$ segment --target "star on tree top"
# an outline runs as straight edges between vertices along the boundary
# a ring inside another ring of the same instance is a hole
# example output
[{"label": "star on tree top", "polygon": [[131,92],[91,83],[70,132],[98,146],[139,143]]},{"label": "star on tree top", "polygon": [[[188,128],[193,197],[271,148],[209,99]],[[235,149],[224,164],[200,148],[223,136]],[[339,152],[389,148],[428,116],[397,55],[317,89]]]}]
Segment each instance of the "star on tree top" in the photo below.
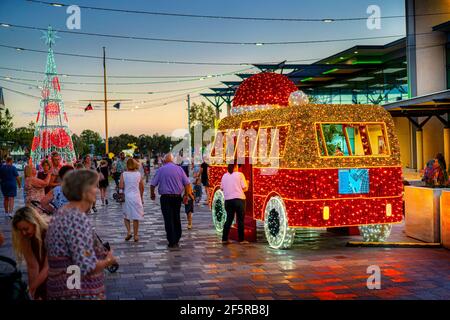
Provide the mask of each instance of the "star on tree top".
[{"label": "star on tree top", "polygon": [[43,35],[41,38],[45,41],[46,45],[47,45],[50,47],[55,44],[55,40],[60,37],[56,35],[58,31],[54,31],[51,26],[48,26],[48,27],[47,31],[42,31]]}]

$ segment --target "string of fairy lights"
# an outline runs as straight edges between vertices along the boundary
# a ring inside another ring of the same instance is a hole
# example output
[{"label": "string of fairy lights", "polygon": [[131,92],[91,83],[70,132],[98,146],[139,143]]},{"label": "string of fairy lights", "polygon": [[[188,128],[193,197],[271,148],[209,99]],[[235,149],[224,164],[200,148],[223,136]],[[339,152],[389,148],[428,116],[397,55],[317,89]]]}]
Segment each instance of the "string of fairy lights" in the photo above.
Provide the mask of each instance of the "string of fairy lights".
[{"label": "string of fairy lights", "polygon": [[[367,20],[367,16],[351,17],[334,17],[312,18],[304,18],[268,17],[234,16],[215,15],[195,14],[154,11],[124,9],[101,7],[82,5],[78,5],[81,9],[85,9],[108,12],[151,15],[158,16],[185,18],[207,19],[222,20],[229,20],[233,21],[237,20],[254,21],[279,22],[318,22],[327,23],[353,21],[362,21]],[[55,7],[67,7],[72,5],[60,2],[53,2],[38,0],[27,0],[28,2],[33,3]],[[401,14],[399,15],[384,15],[379,18],[383,20],[405,18],[413,15],[407,15]],[[414,16],[436,16],[448,14],[450,12],[431,12],[429,13],[417,14]]]},{"label": "string of fairy lights", "polygon": [[[114,86],[178,84],[231,76],[241,72],[252,70],[254,62],[195,61],[162,60],[133,58],[129,57],[106,57],[107,60],[126,62],[152,63],[174,65],[221,66],[246,66],[247,68],[231,72],[219,73],[212,73],[201,75],[154,75],[150,76],[128,75],[112,75],[107,77],[113,79],[146,79],[147,81],[116,81],[108,82],[108,86]],[[380,39],[397,38],[405,36],[400,34],[385,35],[372,37],[357,37],[351,38],[284,41],[231,41],[195,39],[183,39],[129,35],[61,30],[54,30],[60,33],[91,37],[104,37],[117,39],[185,43],[224,45],[249,45],[254,46],[277,45],[314,44],[337,42],[345,42]],[[366,20],[368,16],[341,18],[336,17],[316,18],[287,18],[220,16],[150,11],[129,10],[78,5],[83,9],[122,13],[155,15],[190,18],[234,20],[270,21],[291,22],[321,22],[325,23],[351,21]],[[211,84],[207,86],[199,86],[162,90],[134,91],[123,91],[113,90],[108,92],[112,94],[137,95],[149,95],[166,94],[181,92],[183,93],[155,99],[128,99],[120,104],[126,106],[121,110],[132,110],[152,108],[169,104],[184,100],[187,93],[194,93],[211,87]],[[103,85],[103,82],[77,81],[67,81],[67,77],[92,78],[101,78],[101,75],[85,74],[70,74],[62,73],[63,90],[89,94],[104,93],[100,90],[92,90],[76,87],[87,85]],[[39,89],[40,80],[23,77],[13,76],[6,74],[0,76],[0,80],[12,85],[27,86],[34,89]],[[47,28],[31,25],[26,25],[0,22],[0,30],[13,30],[18,29],[34,31],[43,31]],[[0,48],[12,49],[18,52],[24,51],[47,54],[46,50],[31,48],[0,43]],[[104,57],[73,52],[62,52],[56,51],[54,54],[79,58],[101,59]],[[1,70],[43,75],[43,72],[11,67],[0,67]],[[71,4],[29,0],[27,2],[54,7],[67,7]],[[293,60],[285,62],[303,62],[320,60],[320,58],[309,58]],[[383,15],[381,19],[405,18],[405,15],[395,15],[391,16]],[[442,12],[422,15],[435,15],[448,14]],[[70,104],[81,103],[78,101],[66,101]],[[8,91],[17,93],[21,90],[11,89]],[[418,35],[429,35],[429,32],[415,34]],[[68,108],[83,108],[72,105]],[[155,82],[147,79],[157,79]]]}]

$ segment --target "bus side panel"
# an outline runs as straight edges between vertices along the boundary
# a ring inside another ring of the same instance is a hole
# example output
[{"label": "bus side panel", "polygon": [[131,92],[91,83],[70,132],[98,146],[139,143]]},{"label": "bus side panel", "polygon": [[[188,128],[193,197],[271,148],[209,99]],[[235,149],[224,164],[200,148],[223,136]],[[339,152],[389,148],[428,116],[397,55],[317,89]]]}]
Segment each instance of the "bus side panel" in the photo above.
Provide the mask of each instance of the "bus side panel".
[{"label": "bus side panel", "polygon": [[382,167],[378,168],[369,168],[369,192],[362,194],[339,194],[339,169],[314,169],[310,170],[306,169],[273,169],[267,174],[260,168],[254,168],[253,173],[254,193],[260,195],[267,195],[274,191],[284,198],[300,200],[302,199],[307,200],[321,199],[322,200],[340,198],[366,198],[396,196],[401,195],[403,189],[401,168],[397,167]]},{"label": "bus side panel", "polygon": [[208,173],[209,193],[209,201],[210,201],[209,205],[211,206],[212,201],[214,194],[214,192],[217,186],[220,187],[221,180],[223,175],[227,171],[227,167],[226,166],[222,166],[210,165],[208,169]]},{"label": "bus side panel", "polygon": [[263,220],[264,218],[264,213],[265,201],[266,197],[260,196],[255,196],[254,194],[253,199],[253,211],[254,219],[257,220]]},{"label": "bus side panel", "polygon": [[[403,217],[402,202],[401,196],[395,198],[379,199],[353,199],[343,200],[311,201],[301,201],[285,200],[288,217],[288,224],[292,227],[331,227],[350,226],[371,224],[394,223],[401,222]],[[391,211],[389,217],[387,214],[386,205],[391,204]],[[324,214],[324,207],[328,207],[326,217]]]}]

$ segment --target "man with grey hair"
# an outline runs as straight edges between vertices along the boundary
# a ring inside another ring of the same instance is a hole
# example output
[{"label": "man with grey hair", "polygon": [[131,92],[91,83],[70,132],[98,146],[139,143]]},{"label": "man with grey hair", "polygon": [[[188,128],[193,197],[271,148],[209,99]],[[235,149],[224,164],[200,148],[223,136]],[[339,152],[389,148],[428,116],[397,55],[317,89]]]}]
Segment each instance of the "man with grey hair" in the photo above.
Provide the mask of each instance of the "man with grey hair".
[{"label": "man with grey hair", "polygon": [[179,247],[179,242],[182,232],[180,216],[180,212],[183,192],[187,196],[194,200],[191,184],[183,169],[179,166],[173,163],[174,158],[173,154],[169,153],[164,156],[164,165],[157,170],[151,182],[150,192],[152,201],[156,199],[155,188],[158,187],[158,193],[161,195],[160,200],[161,206],[169,248],[175,248]]}]

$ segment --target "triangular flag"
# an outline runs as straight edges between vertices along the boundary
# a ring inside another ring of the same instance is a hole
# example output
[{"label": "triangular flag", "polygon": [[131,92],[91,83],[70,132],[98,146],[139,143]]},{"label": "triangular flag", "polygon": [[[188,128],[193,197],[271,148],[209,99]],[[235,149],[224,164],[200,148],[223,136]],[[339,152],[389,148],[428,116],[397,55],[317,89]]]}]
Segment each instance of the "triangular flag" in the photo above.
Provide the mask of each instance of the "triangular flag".
[{"label": "triangular flag", "polygon": [[3,90],[0,86],[0,106],[5,106],[4,101]]},{"label": "triangular flag", "polygon": [[113,105],[113,107],[119,110],[120,108],[120,103],[117,103]]},{"label": "triangular flag", "polygon": [[89,111],[93,110],[93,108],[90,102],[85,108],[84,111],[87,112],[85,111]]}]

